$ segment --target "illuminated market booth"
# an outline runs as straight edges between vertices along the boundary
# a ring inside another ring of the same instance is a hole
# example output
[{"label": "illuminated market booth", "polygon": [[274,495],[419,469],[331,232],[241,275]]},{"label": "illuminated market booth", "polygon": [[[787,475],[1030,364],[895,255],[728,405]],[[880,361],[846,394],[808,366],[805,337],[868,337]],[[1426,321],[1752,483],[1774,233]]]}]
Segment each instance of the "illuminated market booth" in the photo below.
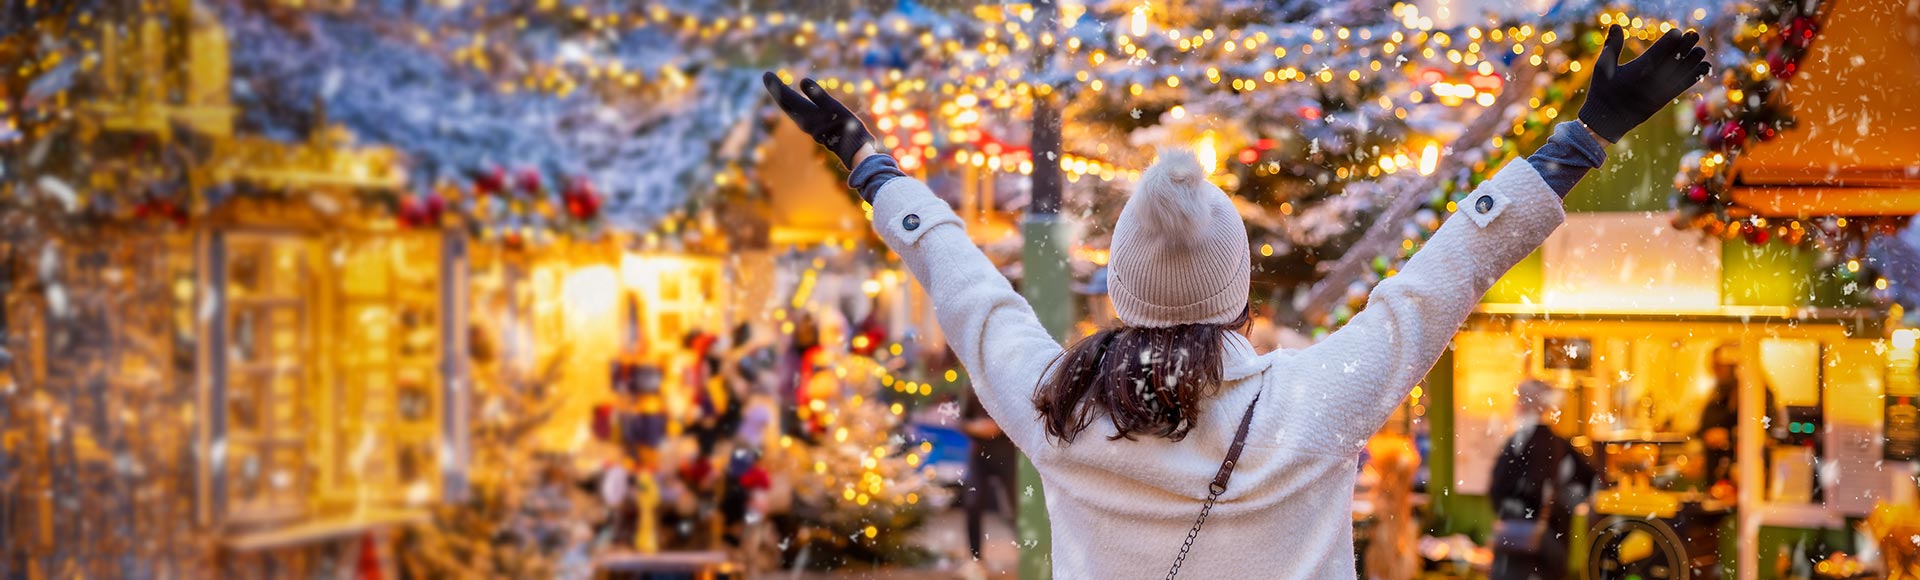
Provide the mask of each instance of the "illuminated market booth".
[{"label": "illuminated market booth", "polygon": [[[52,554],[100,548],[97,523],[132,517],[142,529],[174,531],[140,548],[159,570],[197,570],[194,546],[214,544],[223,569],[268,571],[259,556],[336,540],[348,551],[363,533],[425,518],[421,508],[447,495],[465,467],[444,454],[464,443],[449,418],[462,401],[460,233],[434,227],[404,228],[372,202],[406,185],[396,151],[348,145],[335,130],[318,131],[306,142],[286,143],[238,134],[228,93],[227,33],[207,12],[181,9],[123,36],[105,36],[94,98],[76,111],[79,128],[66,144],[76,164],[91,163],[92,187],[130,191],[132,221],[77,219],[69,215],[88,202],[55,177],[42,178],[40,189],[70,195],[51,213],[17,223],[7,242],[9,279],[34,277],[41,286],[13,285],[9,300],[12,352],[34,370],[22,376],[49,393],[90,394],[79,432],[63,432],[59,413],[45,431],[31,426],[8,434],[64,460],[33,464],[20,497],[53,497],[81,487],[66,478],[106,469],[156,470],[122,495],[136,506],[85,499],[86,513],[66,514],[60,502],[44,502],[15,513],[8,535]],[[156,49],[170,33],[185,39],[180,60],[163,59]],[[294,551],[274,564],[305,570],[309,552]]]},{"label": "illuminated market booth", "polygon": [[[607,363],[651,343],[660,368],[673,368],[682,339],[696,329],[717,330],[732,317],[714,209],[692,208],[671,220],[672,240],[616,222],[600,236],[602,197],[588,181],[528,170],[461,180],[465,188],[434,177],[432,151],[385,134],[400,146],[359,146],[367,111],[324,107],[288,126],[262,103],[303,78],[258,59],[270,51],[228,51],[280,36],[246,13],[177,2],[98,34],[100,60],[76,88],[70,74],[28,89],[51,96],[78,88],[71,126],[33,134],[45,151],[10,169],[43,174],[20,196],[45,201],[10,207],[4,246],[6,356],[18,388],[38,402],[1,411],[6,489],[0,531],[9,540],[1,569],[27,575],[150,573],[260,576],[393,567],[393,538],[523,474],[511,469],[581,445],[597,400],[563,392],[608,393]],[[753,94],[739,84],[709,89],[737,105],[701,135],[654,126],[662,137],[712,145],[746,124]],[[249,94],[235,96],[234,68],[248,68]],[[664,166],[712,182],[710,167]],[[687,389],[672,388],[670,400],[685,402]]]},{"label": "illuminated market booth", "polygon": [[[1920,130],[1897,102],[1920,86],[1920,68],[1892,54],[1915,54],[1911,41],[1867,31],[1910,19],[1871,2],[1837,2],[1825,8],[1813,50],[1832,52],[1798,62],[1758,59],[1728,74],[1766,78],[1769,63],[1791,81],[1783,92],[1748,100],[1746,77],[1713,91],[1678,124],[1653,122],[1626,139],[1636,155],[1610,160],[1620,168],[1592,176],[1568,197],[1569,220],[1541,251],[1504,277],[1456,339],[1452,350],[1409,404],[1409,413],[1429,420],[1437,457],[1432,476],[1445,529],[1483,534],[1493,523],[1487,496],[1497,453],[1515,427],[1518,385],[1533,378],[1551,384],[1561,404],[1554,432],[1568,439],[1602,474],[1574,528],[1573,561],[1586,569],[1623,571],[1664,556],[1623,556],[1615,535],[1649,522],[1685,555],[1697,578],[1853,577],[1856,556],[1880,551],[1889,510],[1914,503],[1916,336],[1903,305],[1889,299],[1886,253],[1871,251],[1920,210],[1920,184],[1908,169],[1920,163],[1920,142],[1902,137]],[[1785,100],[1799,124],[1763,138],[1726,129],[1746,118],[1766,129]],[[1680,165],[1680,219],[1667,212],[1667,172]],[[1885,56],[1897,70],[1863,74],[1848,60]]]},{"label": "illuminated market booth", "polygon": [[[173,3],[99,33],[102,60],[84,82],[31,90],[81,96],[72,128],[53,133],[49,163],[27,155],[19,171],[40,173],[4,215],[5,354],[25,404],[0,409],[2,574],[151,572],[155,574],[262,576],[355,573],[546,576],[569,564],[617,572],[680,566],[736,575],[759,553],[821,558],[902,550],[923,509],[947,501],[946,485],[922,476],[961,457],[950,441],[900,438],[908,421],[931,420],[963,383],[942,349],[926,296],[874,244],[861,207],[804,134],[765,123],[757,71],[722,71],[689,79],[677,69],[618,81],[635,96],[617,121],[558,130],[584,113],[544,93],[474,96],[439,56],[379,34],[323,4],[301,34],[288,34],[272,9]],[[139,530],[144,541],[100,539],[101,530]],[[740,489],[754,494],[755,526],[745,526]],[[339,88],[336,69],[375,77]],[[609,541],[575,531],[605,521]],[[496,560],[491,554],[516,548],[528,556]]]}]

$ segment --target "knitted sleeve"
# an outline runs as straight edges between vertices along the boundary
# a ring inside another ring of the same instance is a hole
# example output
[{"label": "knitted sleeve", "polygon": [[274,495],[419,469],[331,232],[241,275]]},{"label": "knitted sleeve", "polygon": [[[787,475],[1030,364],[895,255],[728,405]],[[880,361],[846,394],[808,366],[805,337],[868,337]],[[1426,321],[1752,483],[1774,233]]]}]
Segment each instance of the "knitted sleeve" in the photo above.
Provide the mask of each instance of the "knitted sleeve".
[{"label": "knitted sleeve", "polygon": [[1040,323],[1032,308],[969,238],[961,220],[946,202],[938,198],[919,180],[898,175],[886,181],[874,197],[872,217],[874,229],[907,266],[929,296],[944,338],[970,373],[982,405],[1017,446],[1031,454],[1045,444],[1044,431],[1031,398],[1039,379],[1062,348]]},{"label": "knitted sleeve", "polygon": [[1276,412],[1293,423],[1284,428],[1294,443],[1321,450],[1355,454],[1424,376],[1447,347],[1455,333],[1494,282],[1543,243],[1566,218],[1559,198],[1529,163],[1512,162],[1461,200],[1459,209],[1411,259],[1400,272],[1375,286],[1365,307],[1348,324],[1316,344],[1297,353],[1282,380],[1295,380],[1290,397],[1275,397]]}]

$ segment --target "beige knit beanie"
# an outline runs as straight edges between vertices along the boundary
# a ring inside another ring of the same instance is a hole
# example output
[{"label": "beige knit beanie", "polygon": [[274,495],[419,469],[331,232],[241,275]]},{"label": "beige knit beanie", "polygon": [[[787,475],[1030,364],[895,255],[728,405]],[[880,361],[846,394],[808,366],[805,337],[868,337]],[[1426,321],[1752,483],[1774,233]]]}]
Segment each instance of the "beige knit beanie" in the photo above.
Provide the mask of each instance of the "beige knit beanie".
[{"label": "beige knit beanie", "polygon": [[1235,321],[1247,306],[1251,261],[1246,226],[1225,193],[1205,179],[1206,173],[1191,151],[1163,149],[1158,160],[1144,172],[1116,222],[1111,245],[1110,279],[1111,297],[1118,317],[1130,327],[1163,327],[1198,323],[1223,324]]}]

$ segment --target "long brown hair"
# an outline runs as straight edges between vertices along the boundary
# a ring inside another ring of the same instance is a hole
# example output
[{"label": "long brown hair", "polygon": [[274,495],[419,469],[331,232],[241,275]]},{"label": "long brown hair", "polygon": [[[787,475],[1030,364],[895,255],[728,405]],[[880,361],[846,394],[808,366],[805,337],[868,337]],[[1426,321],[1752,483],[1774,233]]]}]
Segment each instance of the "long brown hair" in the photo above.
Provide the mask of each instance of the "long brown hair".
[{"label": "long brown hair", "polygon": [[1244,310],[1236,320],[1226,324],[1193,324],[1156,328],[1118,326],[1103,329],[1072,344],[1049,364],[1048,372],[1032,398],[1050,436],[1070,443],[1104,411],[1118,431],[1110,439],[1132,439],[1139,434],[1179,441],[1193,428],[1201,398],[1215,394],[1221,383],[1226,334],[1250,324],[1250,310]]}]

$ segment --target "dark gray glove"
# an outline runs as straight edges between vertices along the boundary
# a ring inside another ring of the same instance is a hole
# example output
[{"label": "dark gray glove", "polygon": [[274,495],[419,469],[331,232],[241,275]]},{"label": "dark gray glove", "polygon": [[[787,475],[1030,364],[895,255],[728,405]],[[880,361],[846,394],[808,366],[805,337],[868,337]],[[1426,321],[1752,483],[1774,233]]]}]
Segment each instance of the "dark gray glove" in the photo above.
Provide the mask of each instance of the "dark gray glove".
[{"label": "dark gray glove", "polygon": [[854,156],[862,147],[874,140],[864,125],[853,112],[832,97],[812,79],[803,79],[800,84],[801,91],[797,92],[780,80],[774,72],[768,72],[763,75],[763,82],[777,104],[796,125],[837,156],[845,168],[852,169]]},{"label": "dark gray glove", "polygon": [[1586,100],[1577,117],[1598,135],[1610,142],[1616,142],[1629,131],[1645,121],[1710,72],[1705,49],[1696,46],[1700,35],[1692,31],[1669,30],[1640,56],[1624,64],[1618,64],[1623,41],[1622,28],[1617,25],[1610,27],[1602,51],[1595,64]]}]

